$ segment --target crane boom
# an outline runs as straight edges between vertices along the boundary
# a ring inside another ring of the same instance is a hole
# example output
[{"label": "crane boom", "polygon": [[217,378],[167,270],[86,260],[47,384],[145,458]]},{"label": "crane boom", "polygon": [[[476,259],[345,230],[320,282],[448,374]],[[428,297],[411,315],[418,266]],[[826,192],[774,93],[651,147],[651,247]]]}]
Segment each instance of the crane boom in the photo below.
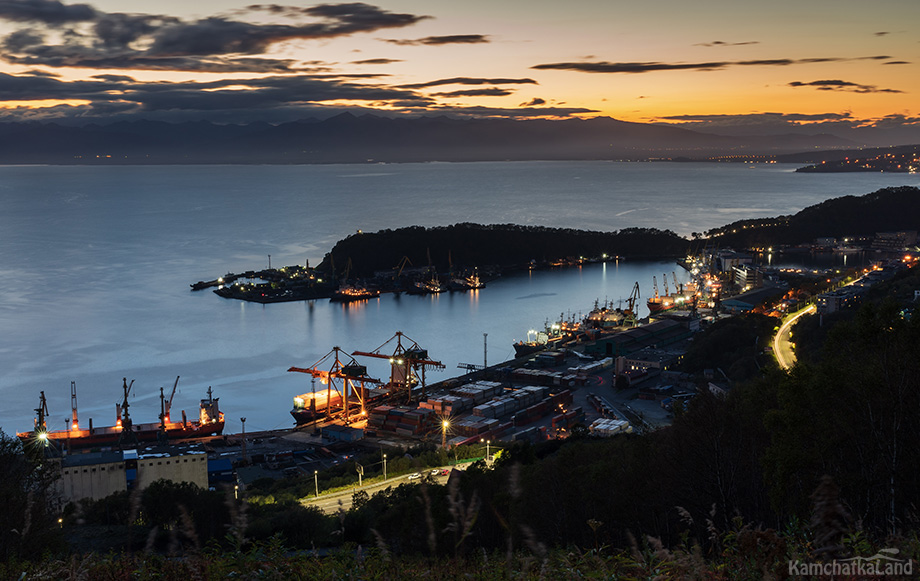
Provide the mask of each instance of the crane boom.
[{"label": "crane boom", "polygon": [[72,411],[71,426],[71,430],[78,430],[78,422],[77,401],[76,392],[75,381],[71,381],[71,386]]},{"label": "crane boom", "polygon": [[177,388],[178,383],[180,376],[177,376],[173,387],[170,395],[168,399],[165,403],[165,410],[164,410],[166,421],[169,422],[170,420],[170,413],[171,407]]}]

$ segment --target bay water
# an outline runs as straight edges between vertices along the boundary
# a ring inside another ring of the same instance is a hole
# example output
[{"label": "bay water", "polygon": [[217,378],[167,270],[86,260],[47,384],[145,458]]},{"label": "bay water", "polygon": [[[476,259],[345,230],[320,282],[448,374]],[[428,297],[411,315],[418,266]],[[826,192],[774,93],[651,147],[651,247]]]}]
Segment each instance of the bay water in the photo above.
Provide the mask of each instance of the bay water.
[{"label": "bay water", "polygon": [[[371,302],[346,305],[317,301],[262,305],[222,299],[208,291],[190,292],[189,283],[267,266],[318,263],[336,241],[359,230],[446,225],[462,222],[520,224],[608,231],[631,227],[669,229],[686,236],[741,219],[789,214],[836,196],[865,194],[885,186],[918,185],[918,176],[899,174],[797,174],[787,165],[572,162],[511,162],[301,166],[0,166],[0,429],[9,434],[30,429],[41,390],[47,395],[51,429],[61,429],[70,415],[70,383],[76,381],[81,424],[112,425],[123,379],[134,380],[131,417],[137,422],[154,422],[159,412],[159,387],[169,390],[180,375],[173,409],[197,413],[197,402],[211,385],[226,415],[228,432],[239,432],[243,416],[249,431],[291,426],[292,396],[310,390],[309,377],[286,369],[311,366],[337,345],[348,352],[374,350],[400,330],[445,364],[446,370],[427,374],[430,382],[461,374],[459,363],[493,364],[513,356],[511,344],[548,320],[587,314],[596,300],[620,303],[638,280],[643,300],[651,293],[652,276],[687,277],[675,264],[624,261],[505,276],[477,292],[418,297],[385,295]],[[386,362],[363,359],[373,376],[386,379]]]}]

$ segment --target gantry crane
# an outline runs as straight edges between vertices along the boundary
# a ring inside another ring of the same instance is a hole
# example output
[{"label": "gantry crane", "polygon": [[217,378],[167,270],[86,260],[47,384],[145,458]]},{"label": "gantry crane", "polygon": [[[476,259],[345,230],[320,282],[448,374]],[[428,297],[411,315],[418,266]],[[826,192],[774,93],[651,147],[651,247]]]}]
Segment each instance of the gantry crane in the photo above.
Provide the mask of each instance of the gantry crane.
[{"label": "gantry crane", "polygon": [[[372,352],[354,351],[351,355],[371,357],[390,360],[391,368],[390,380],[387,386],[392,395],[398,398],[404,397],[407,402],[412,400],[412,389],[420,382],[422,391],[421,396],[425,396],[425,372],[426,368],[444,369],[445,365],[438,361],[429,359],[427,350],[422,348],[414,341],[398,330],[396,334]],[[396,345],[391,354],[386,354],[382,351],[395,339]],[[403,345],[403,338],[409,343],[408,347]]]},{"label": "gantry crane", "polygon": [[[333,415],[332,390],[339,394],[342,404],[342,410],[345,421],[349,421],[351,410],[350,403],[353,399],[359,405],[361,414],[366,413],[365,404],[367,398],[366,383],[380,384],[379,380],[367,376],[367,368],[359,363],[337,346],[309,368],[290,367],[288,371],[308,374],[315,378],[319,378],[321,383],[327,385],[327,394],[325,415],[328,419]],[[329,370],[319,368],[331,359]],[[348,359],[344,362],[340,356],[343,352]]]}]

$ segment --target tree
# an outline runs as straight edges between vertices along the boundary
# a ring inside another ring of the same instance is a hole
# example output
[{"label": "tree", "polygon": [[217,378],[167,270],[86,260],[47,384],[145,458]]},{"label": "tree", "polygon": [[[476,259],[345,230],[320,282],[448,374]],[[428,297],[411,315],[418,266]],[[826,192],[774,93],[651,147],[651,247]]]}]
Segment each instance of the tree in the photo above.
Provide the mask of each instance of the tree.
[{"label": "tree", "polygon": [[53,483],[58,471],[55,461],[45,458],[43,449],[39,450],[32,456],[27,456],[19,440],[8,436],[0,429],[0,508],[0,560],[7,561],[14,558],[35,559],[47,551],[62,549],[64,545],[63,536],[58,521],[61,506],[54,494]]},{"label": "tree", "polygon": [[920,316],[907,320],[901,317],[897,303],[887,302],[879,306],[865,304],[853,321],[838,324],[829,335],[819,364],[797,368],[779,387],[778,409],[769,417],[774,439],[765,460],[768,478],[772,483],[772,497],[776,508],[786,513],[802,514],[805,508],[801,501],[825,473],[832,476],[840,488],[841,498],[850,504],[851,512],[866,525],[895,533],[911,515],[912,505],[920,491],[915,475],[920,462],[920,453],[915,444],[920,435],[920,418],[915,410],[920,409]]}]

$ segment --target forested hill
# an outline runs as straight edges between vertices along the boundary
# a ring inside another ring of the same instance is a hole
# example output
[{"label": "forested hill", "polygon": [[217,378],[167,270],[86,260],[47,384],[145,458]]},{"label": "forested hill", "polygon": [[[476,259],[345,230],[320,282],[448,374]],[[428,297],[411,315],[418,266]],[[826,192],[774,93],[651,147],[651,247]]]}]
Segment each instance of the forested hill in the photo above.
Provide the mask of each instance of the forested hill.
[{"label": "forested hill", "polygon": [[771,245],[808,243],[819,237],[867,236],[886,231],[915,230],[920,229],[920,188],[909,186],[902,186],[882,189],[862,196],[846,196],[832,199],[804,209],[794,215],[744,220],[705,232],[707,236],[717,241],[719,245],[725,247],[744,248]]},{"label": "forested hill", "polygon": [[336,272],[343,272],[350,259],[352,276],[368,277],[376,271],[393,269],[407,257],[413,266],[422,267],[430,263],[440,272],[446,272],[451,263],[455,268],[494,266],[504,268],[525,265],[533,261],[540,264],[572,258],[600,258],[604,255],[646,258],[682,256],[687,250],[689,241],[668,230],[629,228],[614,232],[603,232],[516,225],[486,225],[463,223],[444,227],[411,227],[368,233],[357,233],[338,242],[320,265],[320,270],[330,272],[334,263]]}]

